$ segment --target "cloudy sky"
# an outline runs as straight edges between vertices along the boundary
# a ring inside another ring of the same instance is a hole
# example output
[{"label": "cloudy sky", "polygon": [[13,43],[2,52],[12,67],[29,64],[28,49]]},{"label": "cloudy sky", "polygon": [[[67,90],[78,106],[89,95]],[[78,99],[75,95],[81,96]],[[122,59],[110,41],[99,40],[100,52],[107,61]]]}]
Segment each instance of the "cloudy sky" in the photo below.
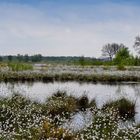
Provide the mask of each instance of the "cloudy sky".
[{"label": "cloudy sky", "polygon": [[135,36],[139,34],[140,30],[140,1],[138,0],[0,0],[0,55],[13,54],[21,53],[22,54],[34,54],[41,53],[42,55],[53,56],[67,56],[65,55],[74,56],[79,56],[83,55],[88,56],[93,56],[97,57],[101,56],[101,49],[104,44],[116,42],[117,43],[123,43],[127,46],[133,51],[133,45]]}]

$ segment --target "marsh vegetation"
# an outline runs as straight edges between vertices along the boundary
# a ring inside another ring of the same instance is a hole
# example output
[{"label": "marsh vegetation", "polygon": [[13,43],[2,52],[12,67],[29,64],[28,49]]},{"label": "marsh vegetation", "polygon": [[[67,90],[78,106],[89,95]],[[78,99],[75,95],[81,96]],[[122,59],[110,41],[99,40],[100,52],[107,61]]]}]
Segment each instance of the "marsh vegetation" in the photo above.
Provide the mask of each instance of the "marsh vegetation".
[{"label": "marsh vegetation", "polygon": [[84,83],[82,84],[74,82],[60,83],[62,82],[48,83],[10,83],[1,83],[0,86],[1,97],[0,100],[0,137],[2,140],[9,139],[15,139],[19,140],[24,139],[38,140],[39,139],[62,139],[66,140],[97,139],[130,139],[140,139],[139,132],[140,134],[139,124],[140,120],[139,113],[139,99],[140,101],[139,92],[140,94],[139,87],[140,87],[138,83],[129,83],[108,85],[106,84],[94,84],[90,83],[86,84]]}]

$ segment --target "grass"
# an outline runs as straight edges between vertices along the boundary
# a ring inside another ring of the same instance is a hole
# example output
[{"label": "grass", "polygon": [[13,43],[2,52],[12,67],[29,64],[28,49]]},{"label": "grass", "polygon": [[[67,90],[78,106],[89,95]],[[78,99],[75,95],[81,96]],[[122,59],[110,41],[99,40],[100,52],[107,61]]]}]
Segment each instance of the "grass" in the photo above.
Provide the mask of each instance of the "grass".
[{"label": "grass", "polygon": [[76,98],[75,98],[71,96],[65,96],[62,91],[62,95],[59,91],[57,94],[55,94],[47,100],[46,106],[49,114],[54,115],[52,116],[58,115],[69,114],[76,111],[77,109],[77,102]]},{"label": "grass", "polygon": [[45,82],[62,81],[70,81],[87,82],[111,82],[132,81],[136,81],[136,82],[140,81],[140,77],[136,75],[124,75],[120,76],[114,75],[107,75],[101,74],[103,75],[93,74],[88,75],[84,74],[73,74],[71,73],[55,74],[40,73],[34,72],[17,72],[9,71],[7,72],[1,72],[0,75],[0,81],[6,81],[4,82],[11,81],[22,81],[20,82],[29,81],[41,81]]},{"label": "grass", "polygon": [[123,64],[119,64],[117,67],[117,70],[121,70],[122,71],[126,70],[125,66]]},{"label": "grass", "polygon": [[3,68],[7,66],[7,64],[3,62],[0,62],[0,68]]},{"label": "grass", "polygon": [[94,136],[94,139],[99,139],[108,140],[113,139],[113,132],[115,132],[117,130],[118,118],[116,118],[116,114],[117,114],[116,110],[113,108],[109,108],[109,109],[107,108],[104,113],[105,114],[103,114],[100,109],[100,112],[98,109],[98,112],[96,111],[97,112],[93,118],[93,120],[90,126],[89,125],[86,129],[79,133],[79,137],[81,138],[81,134],[80,133],[84,134],[83,139],[88,140],[88,139],[92,139],[92,136]]},{"label": "grass", "polygon": [[29,70],[33,70],[33,68],[32,64],[26,63],[22,63],[16,62],[18,63],[14,62],[9,62],[8,65],[9,69],[13,71],[22,71]]},{"label": "grass", "polygon": [[114,102],[109,103],[105,105],[104,106],[103,108],[113,107],[117,109],[118,111],[119,116],[126,119],[130,119],[134,118],[136,112],[135,111],[135,103],[131,102],[124,98],[121,99]]},{"label": "grass", "polygon": [[55,139],[53,138],[58,139],[69,140],[73,140],[74,138],[74,134],[71,133],[67,130],[61,127],[57,127],[53,124],[50,122],[48,121],[50,120],[45,120],[43,124],[42,131],[41,135],[42,139]]},{"label": "grass", "polygon": [[[35,140],[43,139],[45,140],[49,139],[78,140],[84,139],[86,140],[99,139],[108,140],[112,139],[113,140],[129,139],[131,140],[136,139],[140,139],[139,135],[140,131],[139,126],[134,126],[130,128],[121,129],[118,126],[120,120],[127,120],[134,117],[135,109],[134,111],[135,104],[125,99],[123,99],[107,104],[101,109],[97,109],[95,100],[89,101],[86,95],[84,95],[79,98],[67,95],[67,93],[63,91],[59,91],[53,94],[44,104],[33,102],[19,95],[15,94],[10,98],[5,98],[0,100],[0,139],[4,140],[9,139],[22,140],[20,139]],[[71,121],[71,115],[72,115],[81,110],[86,111],[87,108],[91,109],[94,115],[93,114],[92,122],[86,127],[84,129],[77,132],[73,132],[63,127],[63,123],[67,120]],[[127,118],[126,116],[127,113]]]}]

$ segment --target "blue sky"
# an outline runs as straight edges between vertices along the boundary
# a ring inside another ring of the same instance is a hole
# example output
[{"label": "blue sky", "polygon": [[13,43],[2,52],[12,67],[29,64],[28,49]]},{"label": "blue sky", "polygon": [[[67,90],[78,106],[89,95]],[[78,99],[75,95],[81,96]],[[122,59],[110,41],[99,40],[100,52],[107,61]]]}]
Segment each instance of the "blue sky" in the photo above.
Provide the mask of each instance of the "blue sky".
[{"label": "blue sky", "polygon": [[40,53],[44,55],[54,56],[71,55],[73,56],[78,55],[101,57],[101,49],[104,44],[116,42],[117,43],[123,43],[129,47],[133,53],[133,48],[132,48],[135,36],[139,34],[140,30],[140,20],[139,16],[140,10],[140,0],[0,0],[0,20],[1,18],[0,27],[0,49],[1,47],[0,55],[7,54],[15,54],[19,53],[24,54],[33,54]]}]

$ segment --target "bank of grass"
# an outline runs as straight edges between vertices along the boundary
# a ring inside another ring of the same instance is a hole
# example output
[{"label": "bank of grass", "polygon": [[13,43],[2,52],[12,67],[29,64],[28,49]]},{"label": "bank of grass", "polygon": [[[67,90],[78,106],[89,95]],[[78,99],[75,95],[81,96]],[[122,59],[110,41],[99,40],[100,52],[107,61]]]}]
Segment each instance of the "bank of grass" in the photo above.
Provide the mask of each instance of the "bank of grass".
[{"label": "bank of grass", "polygon": [[23,82],[28,81],[39,81],[46,82],[63,81],[61,82],[70,81],[87,82],[110,82],[108,83],[115,82],[130,82],[128,81],[140,82],[140,76],[136,75],[119,75],[99,74],[74,74],[70,73],[56,74],[45,73],[31,72],[26,72],[18,71],[20,72],[12,71],[9,71],[5,72],[1,72],[0,75],[0,81],[10,82],[13,81],[19,81]]}]

